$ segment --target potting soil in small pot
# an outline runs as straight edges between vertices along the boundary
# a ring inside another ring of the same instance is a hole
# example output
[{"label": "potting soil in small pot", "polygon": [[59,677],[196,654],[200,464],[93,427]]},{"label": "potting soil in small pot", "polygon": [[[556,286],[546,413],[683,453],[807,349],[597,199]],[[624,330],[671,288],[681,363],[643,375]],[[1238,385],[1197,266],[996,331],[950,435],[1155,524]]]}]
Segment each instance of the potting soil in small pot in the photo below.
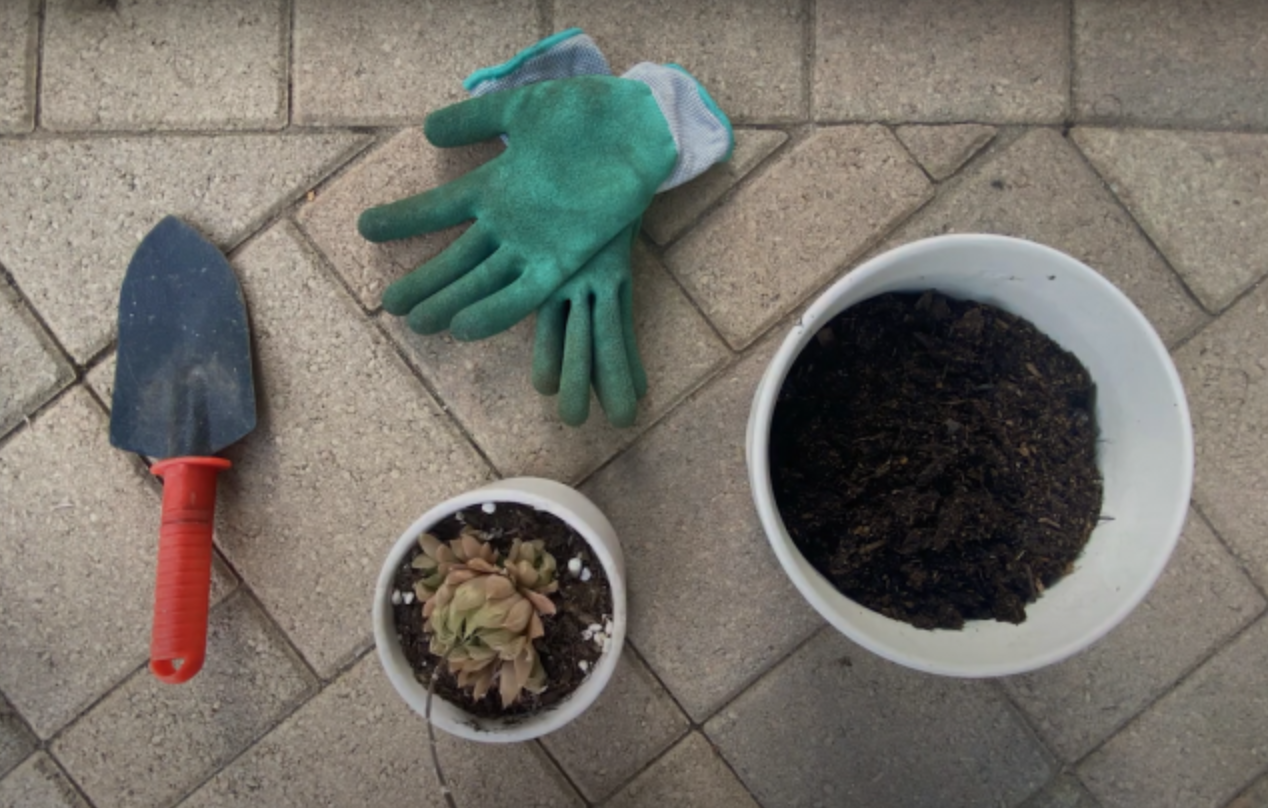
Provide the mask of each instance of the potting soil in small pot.
[{"label": "potting soil in small pot", "polygon": [[[392,597],[394,621],[402,649],[420,684],[429,685],[440,658],[431,651],[444,647],[460,667],[472,668],[464,677],[446,662],[435,684],[435,694],[477,717],[510,719],[532,715],[563,701],[580,686],[603,652],[612,632],[612,594],[604,569],[584,539],[564,521],[547,512],[514,503],[489,503],[464,509],[434,525],[396,571]],[[489,592],[504,600],[489,600],[486,612],[468,611],[456,634],[427,622],[427,616],[442,623],[462,600],[483,599],[485,590],[461,592],[461,585],[475,576],[498,586]],[[501,684],[515,672],[517,660],[524,685],[509,703]],[[518,606],[521,597],[533,606],[531,615],[501,614]],[[529,654],[514,655],[521,633],[531,646]],[[477,670],[470,660],[492,654],[491,663]],[[424,602],[438,594],[437,603],[425,617]],[[439,591],[447,578],[449,591]]]},{"label": "potting soil in small pot", "polygon": [[808,561],[847,597],[881,614],[924,628],[959,629],[969,620],[1025,621],[1025,607],[1071,570],[1099,517],[1103,489],[1096,461],[1095,387],[1080,361],[1025,321],[987,304],[951,299],[932,291],[921,294],[886,294],[852,306],[830,321],[802,351],[784,382],[773,417],[770,462],[776,502],[788,533]]}]

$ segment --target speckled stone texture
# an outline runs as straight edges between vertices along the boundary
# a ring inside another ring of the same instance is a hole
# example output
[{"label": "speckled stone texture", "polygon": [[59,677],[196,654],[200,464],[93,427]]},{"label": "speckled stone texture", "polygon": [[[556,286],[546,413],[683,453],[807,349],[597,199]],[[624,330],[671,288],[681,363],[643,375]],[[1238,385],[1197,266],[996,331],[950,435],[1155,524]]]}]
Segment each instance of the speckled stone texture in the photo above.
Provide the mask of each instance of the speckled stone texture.
[{"label": "speckled stone texture", "polygon": [[73,371],[42,326],[37,322],[29,309],[9,287],[0,284],[0,345],[5,346],[0,353],[0,436],[9,431],[73,380]]},{"label": "speckled stone texture", "polygon": [[995,127],[973,124],[931,126],[919,125],[900,126],[895,129],[895,134],[912,155],[935,181],[940,181],[952,175],[994,138],[997,131]]},{"label": "speckled stone texture", "polygon": [[9,0],[0,5],[0,135],[30,131],[34,122],[38,49],[39,0]]}]

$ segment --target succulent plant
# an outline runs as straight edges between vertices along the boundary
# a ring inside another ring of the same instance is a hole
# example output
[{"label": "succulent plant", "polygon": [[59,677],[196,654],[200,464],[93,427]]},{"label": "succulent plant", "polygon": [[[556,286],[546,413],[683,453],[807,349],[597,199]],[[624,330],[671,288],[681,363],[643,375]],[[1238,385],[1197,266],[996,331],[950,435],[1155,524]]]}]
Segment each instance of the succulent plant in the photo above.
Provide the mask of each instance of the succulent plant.
[{"label": "succulent plant", "polygon": [[548,595],[558,590],[555,560],[540,541],[514,541],[506,557],[499,562],[496,551],[472,529],[465,526],[459,537],[446,544],[427,533],[418,539],[422,551],[411,564],[424,574],[415,584],[415,591],[423,606],[424,628],[431,636],[429,651],[444,660],[462,688],[469,688],[476,701],[484,697],[497,680],[503,709],[512,705],[525,690],[536,693],[545,689],[545,673],[532,642],[546,633],[540,617],[555,614],[555,607]]}]

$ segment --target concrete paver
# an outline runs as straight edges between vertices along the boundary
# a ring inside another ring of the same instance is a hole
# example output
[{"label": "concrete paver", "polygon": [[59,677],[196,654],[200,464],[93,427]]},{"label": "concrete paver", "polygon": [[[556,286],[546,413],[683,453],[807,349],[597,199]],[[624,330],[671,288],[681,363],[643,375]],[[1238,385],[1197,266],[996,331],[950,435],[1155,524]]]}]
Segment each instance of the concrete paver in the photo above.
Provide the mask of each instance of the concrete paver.
[{"label": "concrete paver", "polygon": [[1078,120],[1138,124],[1166,124],[1200,128],[1268,126],[1268,18],[1257,0],[1210,0],[1203,2],[1128,0],[1079,0],[1074,4],[1074,114]]},{"label": "concrete paver", "polygon": [[922,675],[869,654],[828,627],[705,724],[705,731],[759,801],[765,804],[924,806],[1015,805],[1040,788],[1054,771],[1050,759],[990,682]]},{"label": "concrete paver", "polygon": [[622,655],[615,673],[599,700],[584,714],[560,730],[544,737],[542,743],[588,800],[600,802],[682,736],[689,728],[688,721],[647,668],[634,654],[627,652]]},{"label": "concrete paver", "polygon": [[744,348],[774,322],[802,303],[803,299],[928,199],[932,192],[929,182],[892,135],[881,126],[825,128],[785,153],[773,166],[712,214],[668,251],[665,262],[733,348]]},{"label": "concrete paver", "polygon": [[5,348],[0,354],[0,435],[5,434],[73,380],[74,374],[48,335],[17,295],[0,279],[0,344]]},{"label": "concrete paver", "polygon": [[1233,798],[1268,765],[1268,664],[1268,618],[1260,620],[1079,766],[1079,776],[1105,808],[1118,806],[1216,808]]},{"label": "concrete paver", "polygon": [[0,782],[0,804],[7,808],[89,808],[88,804],[77,791],[53,759],[41,751],[30,758]]},{"label": "concrete paver", "polygon": [[1261,286],[1176,352],[1174,358],[1184,384],[1193,422],[1195,445],[1194,499],[1219,535],[1229,543],[1261,586],[1268,586],[1268,550],[1263,537],[1268,534],[1268,503],[1261,495],[1268,483],[1268,374],[1268,286]]},{"label": "concrete paver", "polygon": [[283,136],[225,135],[210,137],[176,136],[54,140],[0,140],[0,211],[0,263],[11,273],[32,304],[76,361],[84,362],[107,346],[114,332],[120,284],[136,244],[166,214],[178,215],[224,248],[240,240],[292,198],[298,196],[367,141],[363,136],[346,133]]},{"label": "concrete paver", "polygon": [[[375,654],[368,655],[185,801],[182,808],[225,808],[266,805],[277,808],[308,808],[312,806],[404,805],[441,808],[445,805],[432,768],[425,724],[398,696],[382,672]],[[583,804],[536,744],[482,745],[458,740],[437,731],[441,768],[459,806],[478,805],[493,808],[566,808]]]},{"label": "concrete paver", "polygon": [[30,131],[34,124],[36,84],[36,68],[38,57],[38,24],[39,0],[13,0],[0,5],[0,134]]},{"label": "concrete paver", "polygon": [[1268,243],[1256,236],[1268,227],[1268,135],[1128,130],[1075,129],[1075,141],[1208,310],[1217,313],[1268,272]]},{"label": "concrete paver", "polygon": [[1072,774],[1067,773],[1058,776],[1042,790],[1024,803],[1023,808],[1101,808],[1096,801],[1077,778]]},{"label": "concrete paver", "polygon": [[381,335],[305,245],[293,226],[282,222],[232,256],[253,322],[259,423],[255,432],[226,452],[235,467],[221,477],[218,512],[219,542],[227,557],[320,676],[328,677],[372,642],[368,611],[381,557],[404,529],[431,506],[488,478],[486,466]]},{"label": "concrete paver", "polygon": [[772,130],[736,129],[734,151],[729,161],[712,167],[698,178],[682,186],[657,195],[643,218],[642,227],[658,245],[666,245],[693,224],[696,217],[723,196],[739,181],[789,138],[785,133]]},{"label": "concrete paver", "polygon": [[419,335],[409,330],[404,320],[384,314],[379,319],[502,474],[543,476],[574,483],[618,452],[679,398],[725,361],[729,352],[647,248],[639,242],[634,248],[633,267],[635,330],[649,385],[647,394],[640,402],[635,426],[621,430],[610,425],[593,395],[589,419],[582,428],[567,427],[559,420],[556,398],[540,396],[531,385],[530,373],[535,325],[530,318],[507,332],[484,341],[465,344],[445,335]]},{"label": "concrete paver", "polygon": [[47,738],[145,661],[150,631],[160,499],[137,459],[108,445],[106,417],[85,390],[76,387],[0,448],[0,563],[0,684],[2,691],[42,738]]},{"label": "concrete paver", "polygon": [[1268,774],[1264,775],[1244,792],[1228,804],[1227,808],[1268,808]]},{"label": "concrete paver", "polygon": [[1208,318],[1185,292],[1179,280],[1090,168],[1068,142],[1053,130],[1033,130],[994,154],[978,161],[880,248],[884,249],[921,238],[955,232],[983,232],[1026,238],[1060,249],[1092,267],[1118,286],[1142,311],[1166,343],[1172,344],[1195,330]]},{"label": "concrete paver", "polygon": [[935,181],[940,181],[952,175],[992,140],[998,131],[995,127],[977,124],[932,125],[910,125],[897,127],[894,132],[902,143]]},{"label": "concrete paver", "polygon": [[707,740],[697,732],[692,732],[606,804],[606,808],[758,808],[757,804],[720,758]]},{"label": "concrete paver", "polygon": [[159,682],[146,670],[138,671],[56,739],[52,752],[96,806],[167,806],[224,765],[315,689],[315,680],[272,627],[270,621],[249,598],[241,594],[213,611],[209,618],[207,655],[204,667],[189,683],[176,688]]},{"label": "concrete paver", "polygon": [[845,0],[817,4],[813,98],[815,119],[834,121],[1056,123],[1065,115],[1068,90],[1068,4],[1059,0],[1034,0],[1022,4],[1003,0],[967,0],[950,6],[937,0],[918,0],[897,5]]},{"label": "concrete paver", "polygon": [[556,30],[578,25],[597,41],[617,74],[642,61],[681,64],[703,83],[708,92],[735,123],[778,122],[804,119],[806,112],[802,52],[805,24],[802,4],[793,0],[695,0],[690,3],[662,0],[607,2],[603,0],[554,0],[554,18]]},{"label": "concrete paver", "polygon": [[460,82],[478,68],[504,62],[537,39],[537,15],[534,0],[470,0],[459,9],[439,0],[418,3],[411,0],[362,0],[351,4],[336,0],[295,0],[293,53],[294,123],[306,125],[393,125],[420,123],[430,111],[468,97]]},{"label": "concrete paver", "polygon": [[[768,341],[737,366],[728,369],[651,432],[588,481],[581,489],[605,512],[621,539],[631,586],[629,592],[629,637],[692,719],[702,721],[806,637],[821,622],[783,574],[767,544],[748,491],[742,438],[753,390],[774,347]],[[761,592],[761,597],[739,594]]]},{"label": "concrete paver", "polygon": [[172,5],[162,0],[139,0],[122,4],[76,0],[49,0],[45,7],[41,125],[54,130],[278,129],[287,123],[287,3],[283,0],[205,0],[173,13]]},{"label": "concrete paver", "polygon": [[1160,581],[1148,597],[1125,622],[1095,646],[1062,663],[1002,681],[1050,749],[1069,762],[1077,761],[1172,685],[1184,673],[1257,616],[1266,604],[1200,518],[1191,512],[1180,543]]},{"label": "concrete paver", "polygon": [[35,749],[37,741],[8,702],[0,696],[0,778],[24,760]]}]

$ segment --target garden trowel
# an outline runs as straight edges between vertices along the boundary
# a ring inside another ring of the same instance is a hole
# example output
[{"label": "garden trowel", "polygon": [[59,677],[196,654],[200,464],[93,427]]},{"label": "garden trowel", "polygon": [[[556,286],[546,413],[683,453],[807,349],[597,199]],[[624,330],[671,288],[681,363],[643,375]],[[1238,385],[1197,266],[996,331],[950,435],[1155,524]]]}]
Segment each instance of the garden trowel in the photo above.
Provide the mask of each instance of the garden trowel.
[{"label": "garden trowel", "polygon": [[164,682],[181,684],[201,670],[205,655],[217,475],[232,464],[212,455],[248,434],[257,425],[247,316],[242,291],[228,262],[216,247],[186,224],[170,215],[157,224],[136,249],[123,283],[118,314],[118,350],[110,429],[113,446],[158,459],[150,470],[164,480],[150,660],[151,672]]}]

